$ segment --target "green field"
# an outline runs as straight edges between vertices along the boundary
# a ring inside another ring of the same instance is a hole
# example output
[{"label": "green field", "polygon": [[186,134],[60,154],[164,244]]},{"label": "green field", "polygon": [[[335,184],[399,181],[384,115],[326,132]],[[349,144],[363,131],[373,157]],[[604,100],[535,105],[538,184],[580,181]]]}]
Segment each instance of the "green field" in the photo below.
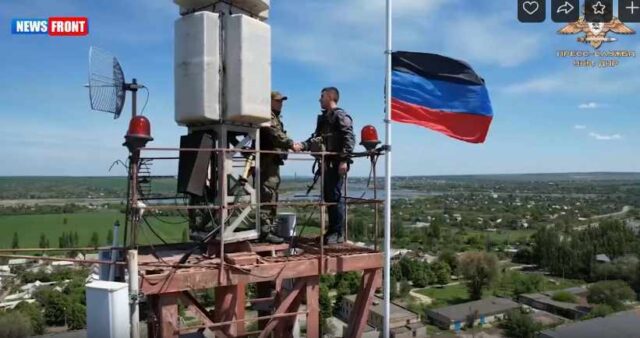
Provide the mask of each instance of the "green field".
[{"label": "green field", "polygon": [[[434,306],[437,307],[462,303],[470,301],[469,294],[466,285],[464,283],[442,287],[433,287],[417,290],[418,293],[431,297],[434,301]],[[542,286],[542,291],[547,291],[558,290],[576,286],[585,285],[585,281],[579,280],[564,279],[557,277],[545,277],[544,283]],[[501,289],[499,285],[495,285],[490,289],[485,289],[483,293],[483,298],[494,295],[500,295],[504,297],[510,297],[514,296],[511,289]]]},{"label": "green field", "polygon": [[[124,233],[124,215],[116,210],[100,210],[102,211],[64,214],[0,216],[0,249],[10,248],[14,233],[18,234],[20,248],[38,248],[41,233],[47,237],[52,248],[58,248],[58,238],[65,232],[78,232],[79,246],[87,246],[93,233],[97,231],[100,245],[106,245],[107,232],[113,228],[113,223],[118,219],[121,225],[120,236],[121,244]],[[155,231],[166,241],[170,243],[177,243],[182,241],[183,230],[187,228],[187,223],[175,224],[167,224],[153,217],[146,217]],[[155,244],[162,243],[151,232],[146,225],[142,224],[139,239],[140,244]],[[306,226],[303,235],[311,236],[320,234],[320,228],[313,226]],[[162,216],[162,220],[174,223],[184,220],[179,217]],[[298,223],[298,231],[302,231],[303,224]]]},{"label": "green field", "polygon": [[492,240],[502,242],[506,241],[510,243],[514,243],[523,238],[527,238],[534,234],[536,230],[532,229],[521,229],[515,230],[507,229],[509,230],[500,229],[496,232],[489,232],[485,231],[471,230],[467,231],[469,237],[470,236],[475,235],[479,236],[483,236],[483,238]]},{"label": "green field", "polygon": [[[18,234],[20,248],[34,248],[38,247],[40,235],[45,234],[49,241],[51,247],[58,247],[58,238],[65,232],[78,232],[79,246],[87,246],[94,231],[98,233],[100,245],[106,244],[107,231],[113,228],[113,223],[118,219],[121,225],[120,238],[123,239],[124,225],[124,215],[116,210],[105,210],[93,212],[66,214],[28,215],[8,216],[0,216],[0,248],[10,248],[14,232]],[[188,224],[170,224],[164,223],[152,217],[148,217],[149,222],[160,236],[168,242],[181,242],[182,234]],[[144,225],[141,229],[139,240],[141,244],[155,244],[160,242]],[[178,217],[164,217],[161,219],[176,223],[182,220]]]},{"label": "green field", "polygon": [[[418,290],[417,292],[432,298],[438,302],[436,303],[450,305],[457,304],[469,301],[469,294],[466,286],[462,282],[461,284],[453,285],[442,287],[434,287]],[[487,295],[490,293],[486,292],[484,293]]]}]

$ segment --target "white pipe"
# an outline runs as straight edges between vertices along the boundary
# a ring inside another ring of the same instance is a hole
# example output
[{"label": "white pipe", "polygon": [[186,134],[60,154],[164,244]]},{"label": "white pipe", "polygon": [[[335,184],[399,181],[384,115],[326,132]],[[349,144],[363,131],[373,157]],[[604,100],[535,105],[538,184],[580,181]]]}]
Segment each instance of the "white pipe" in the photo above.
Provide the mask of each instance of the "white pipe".
[{"label": "white pipe", "polygon": [[386,62],[385,81],[386,79],[385,92],[385,111],[386,115],[385,122],[385,142],[387,147],[385,157],[385,197],[384,220],[384,282],[383,291],[384,295],[383,314],[384,319],[383,324],[383,338],[389,338],[390,334],[390,288],[391,242],[391,163],[391,144],[392,140],[391,119],[391,80],[392,67],[391,63],[392,43],[392,0],[386,0],[386,48],[385,52]]},{"label": "white pipe", "polygon": [[115,281],[115,273],[116,267],[115,263],[117,260],[119,251],[118,250],[119,228],[119,221],[114,222],[113,234],[112,245],[111,256],[111,260],[112,264],[109,267],[109,275],[108,280],[111,281]]},{"label": "white pipe", "polygon": [[127,260],[128,258],[128,278],[130,302],[130,338],[140,338],[139,319],[139,289],[138,266],[138,252],[136,249],[128,250]]}]

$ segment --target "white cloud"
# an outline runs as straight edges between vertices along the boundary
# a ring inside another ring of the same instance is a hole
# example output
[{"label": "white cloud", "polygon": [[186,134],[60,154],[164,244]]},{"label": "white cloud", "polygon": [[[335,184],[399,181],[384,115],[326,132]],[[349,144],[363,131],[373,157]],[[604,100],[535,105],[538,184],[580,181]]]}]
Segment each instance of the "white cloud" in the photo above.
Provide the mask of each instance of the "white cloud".
[{"label": "white cloud", "polygon": [[599,134],[594,132],[590,132],[592,133],[589,133],[589,136],[597,140],[605,141],[616,140],[622,139],[622,136],[619,134],[615,134],[607,135]]},{"label": "white cloud", "polygon": [[[347,1],[333,1],[301,2],[297,7],[283,7],[280,16],[287,16],[287,23],[273,22],[273,44],[274,60],[283,59],[300,63],[308,67],[320,67],[328,70],[320,76],[342,80],[379,73],[383,71],[385,40],[385,1],[351,0]],[[431,51],[466,60],[472,63],[503,67],[518,66],[534,57],[542,44],[540,34],[523,32],[519,26],[513,26],[512,12],[496,14],[480,15],[455,10],[461,6],[461,0],[432,0],[428,1],[396,0],[393,5],[393,34],[395,50]],[[324,15],[320,21],[317,13],[336,13],[336,15]],[[510,46],[497,52],[495,46]]]},{"label": "white cloud", "polygon": [[576,125],[575,124],[574,129],[580,130],[583,130],[587,128],[585,125]]},{"label": "white cloud", "polygon": [[[636,64],[627,59],[617,67],[605,70],[601,69],[591,71],[568,65],[564,70],[553,70],[547,74],[539,75],[535,75],[531,78],[515,82],[506,86],[502,87],[502,91],[508,94],[544,94],[551,93],[559,95],[572,94],[580,95],[583,99],[586,94],[596,94],[600,95],[607,94],[617,95],[622,94],[635,94],[636,89],[640,84],[640,78]],[[593,102],[587,102],[588,109],[603,108],[604,104]],[[624,85],[621,85],[620,79],[624,79]]]},{"label": "white cloud", "polygon": [[[446,21],[446,27],[442,27],[442,32],[446,34],[445,43],[445,50],[453,55],[467,55],[472,60],[487,64],[505,67],[512,67],[520,65],[534,57],[539,49],[541,38],[539,34],[524,33],[510,26],[513,20],[512,16],[492,15],[475,17],[463,16],[456,19]],[[501,48],[497,51],[497,46],[504,46],[507,48]]]},{"label": "white cloud", "polygon": [[600,107],[600,104],[599,104],[595,102],[587,102],[589,103],[584,103],[579,105],[578,108],[581,109],[595,109]]},{"label": "white cloud", "polygon": [[503,89],[506,93],[510,94],[537,93],[542,93],[551,92],[559,89],[563,87],[563,83],[561,79],[553,77],[547,77],[545,78],[540,78],[534,79],[520,83],[516,83],[508,86]]}]

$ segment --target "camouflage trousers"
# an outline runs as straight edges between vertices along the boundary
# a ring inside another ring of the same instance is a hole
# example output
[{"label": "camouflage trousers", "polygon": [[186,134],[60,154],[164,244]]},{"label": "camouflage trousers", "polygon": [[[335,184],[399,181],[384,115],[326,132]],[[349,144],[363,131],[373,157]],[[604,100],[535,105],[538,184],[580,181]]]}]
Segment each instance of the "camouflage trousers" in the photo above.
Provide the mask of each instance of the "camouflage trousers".
[{"label": "camouflage trousers", "polygon": [[[280,175],[280,165],[270,163],[266,164],[262,163],[260,175],[261,175],[260,203],[276,203],[278,200],[278,192],[281,180]],[[269,233],[275,225],[275,221],[277,212],[277,206],[273,205],[265,206],[261,205],[260,209],[261,229],[261,233]]]}]

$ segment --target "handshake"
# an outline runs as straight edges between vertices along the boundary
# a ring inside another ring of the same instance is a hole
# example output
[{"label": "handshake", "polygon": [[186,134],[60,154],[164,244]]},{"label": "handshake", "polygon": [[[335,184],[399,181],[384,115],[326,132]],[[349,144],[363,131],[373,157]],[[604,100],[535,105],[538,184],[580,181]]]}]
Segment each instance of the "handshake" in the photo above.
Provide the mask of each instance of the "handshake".
[{"label": "handshake", "polygon": [[297,153],[303,150],[303,146],[302,143],[299,142],[295,142],[291,148],[291,150],[292,150]]}]

